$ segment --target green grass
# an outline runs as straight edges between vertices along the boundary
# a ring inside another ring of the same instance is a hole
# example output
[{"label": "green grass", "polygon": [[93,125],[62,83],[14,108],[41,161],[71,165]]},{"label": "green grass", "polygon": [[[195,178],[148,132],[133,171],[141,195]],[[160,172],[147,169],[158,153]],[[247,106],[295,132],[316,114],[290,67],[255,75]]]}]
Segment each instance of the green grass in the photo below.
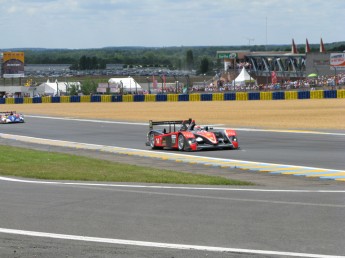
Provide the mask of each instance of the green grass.
[{"label": "green grass", "polygon": [[12,176],[30,178],[53,180],[99,181],[110,182],[132,182],[155,183],[184,184],[221,185],[251,185],[251,183],[240,181],[232,180],[216,176],[199,175],[180,172],[172,171],[113,162],[73,155],[50,152],[46,152],[27,149],[0,145],[0,158],[1,162],[0,171],[0,175],[5,176]]}]

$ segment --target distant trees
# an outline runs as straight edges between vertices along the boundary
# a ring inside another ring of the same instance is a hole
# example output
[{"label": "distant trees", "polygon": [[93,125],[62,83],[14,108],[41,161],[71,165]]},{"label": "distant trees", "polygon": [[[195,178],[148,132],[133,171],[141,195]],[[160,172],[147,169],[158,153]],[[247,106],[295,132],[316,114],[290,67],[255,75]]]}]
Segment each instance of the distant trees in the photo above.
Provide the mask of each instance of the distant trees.
[{"label": "distant trees", "polygon": [[194,67],[194,59],[193,52],[192,50],[188,50],[186,53],[186,66],[187,70],[192,70]]},{"label": "distant trees", "polygon": [[200,69],[199,67],[200,71],[198,71],[202,74],[207,74],[209,71],[209,61],[207,57],[203,57],[205,58],[202,58],[200,65]]},{"label": "distant trees", "polygon": [[96,56],[90,57],[83,55],[79,60],[79,62],[72,65],[71,65],[70,69],[75,70],[91,70],[100,69],[104,69],[106,68],[106,64],[103,59],[98,59]]}]

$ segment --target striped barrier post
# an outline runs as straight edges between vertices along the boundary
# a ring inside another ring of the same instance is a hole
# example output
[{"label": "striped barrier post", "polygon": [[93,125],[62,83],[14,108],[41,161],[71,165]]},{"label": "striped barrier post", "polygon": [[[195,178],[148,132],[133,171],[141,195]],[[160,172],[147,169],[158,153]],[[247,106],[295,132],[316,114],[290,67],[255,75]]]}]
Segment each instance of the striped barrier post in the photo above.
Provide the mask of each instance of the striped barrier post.
[{"label": "striped barrier post", "polygon": [[200,101],[201,99],[201,95],[198,93],[192,93],[191,95],[190,93],[189,101]]},{"label": "striped barrier post", "polygon": [[225,93],[224,96],[224,100],[236,100],[236,93]]},{"label": "striped barrier post", "polygon": [[212,95],[213,94],[205,93],[204,94],[200,94],[200,100],[203,101],[212,101],[213,100]]},{"label": "striped barrier post", "polygon": [[134,102],[144,102],[145,98],[145,96],[143,95],[134,95],[134,100],[133,98]]},{"label": "striped barrier post", "polygon": [[260,92],[260,100],[271,100],[273,99],[273,95],[272,92]]},{"label": "striped barrier post", "polygon": [[178,101],[189,101],[189,94],[179,94],[178,99]]},{"label": "striped barrier post", "polygon": [[125,102],[133,102],[133,95],[123,95],[122,99],[124,103]]},{"label": "striped barrier post", "polygon": [[272,97],[273,100],[281,100],[285,99],[285,95],[284,92],[273,92]]},{"label": "striped barrier post", "polygon": [[345,98],[345,90],[337,90],[337,98]]},{"label": "striped barrier post", "polygon": [[310,92],[310,98],[313,99],[322,99],[324,97],[324,93],[323,90],[314,90]]},{"label": "striped barrier post", "polygon": [[50,96],[45,96],[43,97],[39,97],[39,99],[37,103],[52,103],[52,97]]},{"label": "striped barrier post", "polygon": [[52,97],[52,103],[60,103],[60,97],[59,96],[56,96]]},{"label": "striped barrier post", "polygon": [[156,98],[154,94],[147,94],[143,96],[145,96],[145,97],[144,101],[147,102],[155,102],[156,100]]},{"label": "striped barrier post", "polygon": [[101,102],[101,96],[99,95],[92,95],[91,98],[91,102]]},{"label": "striped barrier post", "polygon": [[80,96],[80,102],[91,102],[91,96],[89,95],[84,95]]},{"label": "striped barrier post", "polygon": [[224,101],[224,93],[213,93],[212,96],[212,101]]},{"label": "striped barrier post", "polygon": [[111,95],[101,95],[101,102],[111,102]]},{"label": "striped barrier post", "polygon": [[15,104],[23,104],[24,100],[21,96],[20,98],[14,98],[15,100]]},{"label": "striped barrier post", "polygon": [[79,103],[80,101],[80,96],[70,96],[70,102],[75,103]]},{"label": "striped barrier post", "polygon": [[30,97],[24,97],[24,104],[32,104],[33,103],[33,99]]},{"label": "striped barrier post", "polygon": [[68,96],[60,96],[60,103],[69,103],[70,101],[70,97]]},{"label": "striped barrier post", "polygon": [[236,100],[248,100],[248,93],[246,92],[236,92]]},{"label": "striped barrier post", "polygon": [[123,95],[112,95],[112,97],[111,101],[114,102],[122,102],[123,101],[122,96]]},{"label": "striped barrier post", "polygon": [[159,102],[163,102],[167,101],[167,95],[165,94],[157,94],[156,97],[156,101]]},{"label": "striped barrier post", "polygon": [[336,90],[325,90],[324,93],[324,98],[335,98],[337,97],[337,93]]},{"label": "striped barrier post", "polygon": [[179,99],[179,95],[177,94],[168,94],[167,99],[168,102],[177,102]]},{"label": "striped barrier post", "polygon": [[258,92],[252,92],[248,94],[248,100],[260,100],[260,93]]},{"label": "striped barrier post", "polygon": [[297,91],[286,91],[285,94],[285,100],[294,100],[298,99],[298,95]]},{"label": "striped barrier post", "polygon": [[298,94],[298,99],[310,99],[310,91],[299,91]]},{"label": "striped barrier post", "polygon": [[5,100],[7,101],[4,103],[9,104],[15,104],[15,102],[14,98],[6,98]]}]

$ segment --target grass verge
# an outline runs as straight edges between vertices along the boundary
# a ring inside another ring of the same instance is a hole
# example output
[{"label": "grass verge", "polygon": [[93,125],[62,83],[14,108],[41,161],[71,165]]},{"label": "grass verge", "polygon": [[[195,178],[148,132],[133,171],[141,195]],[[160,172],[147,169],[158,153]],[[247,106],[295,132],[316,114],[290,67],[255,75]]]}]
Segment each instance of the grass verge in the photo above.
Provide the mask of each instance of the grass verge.
[{"label": "grass verge", "polygon": [[73,155],[50,152],[39,151],[9,146],[0,146],[0,156],[1,158],[0,175],[5,176],[11,176],[40,179],[59,180],[93,181],[116,182],[131,182],[154,183],[185,184],[216,185],[252,185],[252,183],[228,179],[216,176],[199,175],[160,169],[144,167],[95,159]]}]

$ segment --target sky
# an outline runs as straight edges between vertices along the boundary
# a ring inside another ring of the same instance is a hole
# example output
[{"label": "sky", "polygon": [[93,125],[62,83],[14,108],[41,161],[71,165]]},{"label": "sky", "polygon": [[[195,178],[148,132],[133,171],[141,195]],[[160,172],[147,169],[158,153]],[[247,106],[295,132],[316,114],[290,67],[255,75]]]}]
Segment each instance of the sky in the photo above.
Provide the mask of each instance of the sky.
[{"label": "sky", "polygon": [[15,48],[56,48],[79,49],[125,46],[164,47],[179,46],[236,46],[278,44],[291,44],[292,39],[298,44],[305,44],[306,39],[312,44],[319,44],[321,39],[326,43],[345,41],[344,31],[345,19],[345,0],[339,0],[197,0],[49,0],[0,0],[0,49]]}]

